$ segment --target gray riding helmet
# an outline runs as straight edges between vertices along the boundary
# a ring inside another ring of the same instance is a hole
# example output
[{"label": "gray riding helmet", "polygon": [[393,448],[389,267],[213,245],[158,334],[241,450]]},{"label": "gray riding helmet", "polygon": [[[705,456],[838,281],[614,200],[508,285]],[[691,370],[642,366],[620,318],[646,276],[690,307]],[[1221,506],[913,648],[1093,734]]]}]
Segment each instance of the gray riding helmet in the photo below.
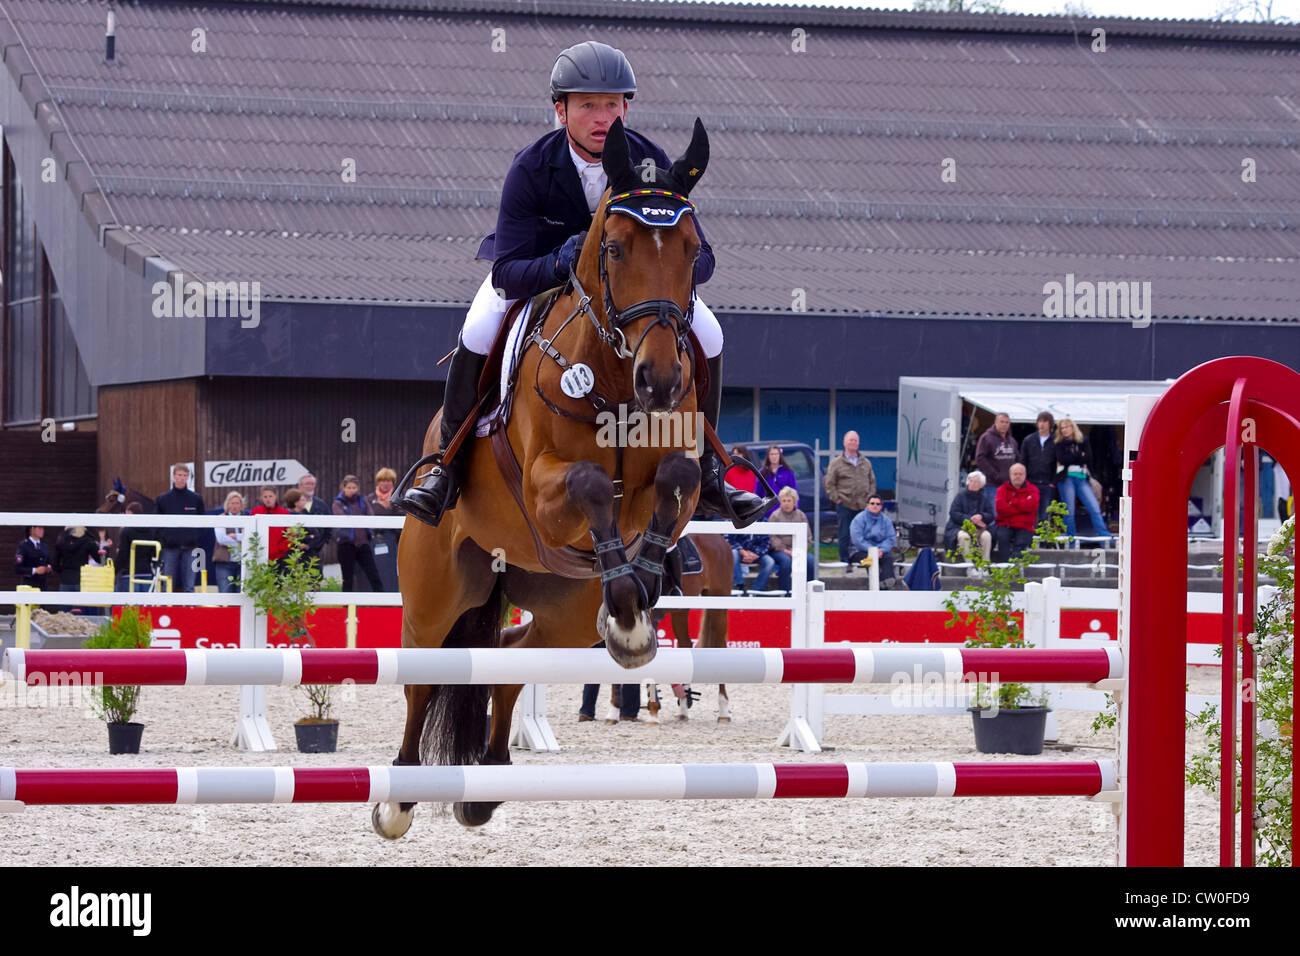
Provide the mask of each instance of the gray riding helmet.
[{"label": "gray riding helmet", "polygon": [[567,93],[622,93],[630,100],[636,91],[635,78],[630,64],[622,51],[595,41],[587,41],[570,47],[560,53],[556,60],[551,74],[550,89],[553,102],[557,102]]}]

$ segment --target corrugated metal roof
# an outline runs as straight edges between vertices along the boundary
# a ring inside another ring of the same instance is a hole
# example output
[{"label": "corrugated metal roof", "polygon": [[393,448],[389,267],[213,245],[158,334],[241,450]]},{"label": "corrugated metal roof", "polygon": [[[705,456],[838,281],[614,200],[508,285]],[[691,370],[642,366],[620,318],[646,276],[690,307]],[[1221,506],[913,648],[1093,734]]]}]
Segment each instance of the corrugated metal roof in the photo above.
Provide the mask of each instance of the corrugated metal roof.
[{"label": "corrugated metal roof", "polygon": [[[5,0],[9,20],[117,219],[136,241],[201,278],[258,280],[266,298],[468,302],[486,270],[471,257],[495,221],[500,184],[514,152],[551,128],[544,84],[558,48],[594,36],[627,51],[641,84],[628,121],[674,154],[683,148],[696,114],[709,126],[713,160],[696,197],[720,267],[702,294],[715,309],[788,310],[798,287],[814,311],[1042,317],[1043,284],[1073,272],[1081,278],[1150,281],[1157,317],[1300,319],[1300,27],[1107,20],[1108,52],[1090,52],[1091,21],[646,2],[475,3],[402,0],[222,5],[146,2],[117,8],[117,59],[103,61],[104,4],[53,0]],[[809,28],[807,53],[791,51],[790,24]],[[491,52],[492,28],[505,28],[507,54]],[[206,30],[207,52],[190,52],[194,27]],[[1242,182],[1242,159],[1257,162],[1257,181]],[[344,160],[356,162],[356,184],[340,179]],[[947,158],[956,162],[956,182],[940,177]],[[11,75],[21,59],[6,49]]]}]

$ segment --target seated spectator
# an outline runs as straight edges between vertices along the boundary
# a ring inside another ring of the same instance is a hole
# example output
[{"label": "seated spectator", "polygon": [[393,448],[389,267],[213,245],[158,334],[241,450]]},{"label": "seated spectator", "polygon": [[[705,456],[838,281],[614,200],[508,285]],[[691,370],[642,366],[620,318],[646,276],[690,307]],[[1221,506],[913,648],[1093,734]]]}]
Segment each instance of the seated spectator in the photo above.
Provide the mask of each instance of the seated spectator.
[{"label": "seated spectator", "polygon": [[[241,575],[240,551],[245,533],[240,527],[215,528],[215,542],[213,564],[216,584],[220,592],[229,593],[236,591]],[[244,511],[244,501],[240,492],[232,491],[226,497],[222,513],[230,515],[242,515]]]},{"label": "seated spectator", "polygon": [[[725,479],[727,483],[740,490],[755,493],[757,480],[753,472],[739,465],[734,465],[725,474]],[[745,459],[747,455],[744,446],[738,445],[732,448],[731,452],[733,456]]]},{"label": "seated spectator", "polygon": [[[763,477],[775,492],[779,493],[782,488],[788,487],[797,489],[797,479],[785,460],[780,446],[772,445],[767,448],[765,460],[760,472]],[[761,520],[768,520],[780,507],[779,500],[772,505]],[[756,481],[756,485],[759,489],[756,493],[762,494],[761,488]]]},{"label": "seated spectator", "polygon": [[[783,486],[778,491],[778,509],[765,519],[772,522],[791,523],[802,523],[808,527],[807,544],[807,580],[815,580],[817,570],[815,554],[816,541],[811,532],[811,525],[805,513],[798,509],[798,492],[793,486]],[[778,578],[778,588],[787,592],[792,591],[793,535],[771,534],[769,553],[774,560]]]},{"label": "seated spectator", "polygon": [[770,552],[770,536],[766,534],[726,534],[725,538],[733,550],[734,567],[733,576],[733,589],[743,589],[744,579],[744,564],[758,564],[757,576],[753,590],[761,592],[765,590],[769,578],[775,566],[775,561]]},{"label": "seated spectator", "polygon": [[883,510],[883,501],[880,495],[873,493],[868,497],[866,508],[853,519],[850,528],[852,550],[847,571],[860,564],[869,556],[869,548],[876,547],[880,550],[879,579],[882,584],[894,578],[894,564],[891,552],[896,542],[896,530],[892,521]]},{"label": "seated spectator", "polygon": [[[261,504],[251,510],[250,515],[269,514],[276,514],[283,515],[291,513],[287,509],[278,504],[278,494],[273,487],[265,486],[260,489],[260,496]],[[269,560],[274,563],[282,564],[282,560],[288,552],[288,545],[284,538],[284,527],[274,527],[269,530],[267,541]]]},{"label": "seated spectator", "polygon": [[994,522],[994,513],[987,505],[983,492],[986,482],[984,474],[978,470],[968,473],[965,489],[957,493],[952,502],[944,534],[944,546],[948,551],[959,550],[969,561],[971,544],[970,537],[963,529],[964,522],[969,519],[977,527],[979,544],[986,561],[991,560],[992,540],[991,528]]},{"label": "seated spectator", "polygon": [[1033,532],[1039,507],[1039,490],[1027,480],[1027,470],[1025,465],[1017,463],[1010,468],[1008,481],[999,486],[996,493],[997,549],[999,560],[1007,561],[1017,557],[1032,544]]}]

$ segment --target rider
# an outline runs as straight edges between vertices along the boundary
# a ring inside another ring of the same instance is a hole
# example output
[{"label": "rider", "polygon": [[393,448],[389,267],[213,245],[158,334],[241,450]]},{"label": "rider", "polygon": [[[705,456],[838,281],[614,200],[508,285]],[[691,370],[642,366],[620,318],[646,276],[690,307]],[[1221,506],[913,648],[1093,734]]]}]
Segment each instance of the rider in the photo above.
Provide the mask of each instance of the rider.
[{"label": "rider", "polygon": [[[633,71],[622,51],[589,40],[564,50],[554,63],[550,82],[551,96],[561,128],[548,133],[517,154],[505,179],[496,231],[480,247],[477,258],[494,260],[492,270],[475,295],[448,371],[440,433],[440,455],[478,402],[478,381],[506,312],[515,299],[534,296],[564,283],[577,262],[597,204],[608,184],[600,161],[606,133],[615,118],[625,119],[628,102],[637,91]],[[453,462],[439,459],[427,476],[394,502],[404,512],[435,527],[458,498],[465,451],[463,444]],[[730,486],[722,479],[726,469],[707,442],[700,457],[701,477],[700,507],[708,513],[727,514],[722,498],[725,494],[741,528],[763,515],[763,499]],[[692,326],[708,361],[710,386],[700,408],[709,424],[716,427],[720,407],[722,332],[714,314],[696,297]],[[626,129],[630,158],[635,166],[650,158],[661,170],[671,167],[666,154],[646,137]],[[696,284],[707,282],[715,268],[712,250],[697,222],[702,249],[694,270]]]}]

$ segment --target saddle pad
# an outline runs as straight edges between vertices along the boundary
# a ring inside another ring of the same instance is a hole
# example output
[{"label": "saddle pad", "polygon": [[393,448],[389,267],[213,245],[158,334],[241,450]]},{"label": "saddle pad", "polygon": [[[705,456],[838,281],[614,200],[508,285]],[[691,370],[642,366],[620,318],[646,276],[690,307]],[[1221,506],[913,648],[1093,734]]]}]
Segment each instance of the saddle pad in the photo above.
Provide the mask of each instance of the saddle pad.
[{"label": "saddle pad", "polygon": [[524,335],[534,302],[530,300],[521,310],[510,330],[506,342],[504,355],[501,366],[498,401],[490,410],[477,420],[475,433],[479,438],[489,435],[489,426],[505,401],[509,385],[521,356]]}]

